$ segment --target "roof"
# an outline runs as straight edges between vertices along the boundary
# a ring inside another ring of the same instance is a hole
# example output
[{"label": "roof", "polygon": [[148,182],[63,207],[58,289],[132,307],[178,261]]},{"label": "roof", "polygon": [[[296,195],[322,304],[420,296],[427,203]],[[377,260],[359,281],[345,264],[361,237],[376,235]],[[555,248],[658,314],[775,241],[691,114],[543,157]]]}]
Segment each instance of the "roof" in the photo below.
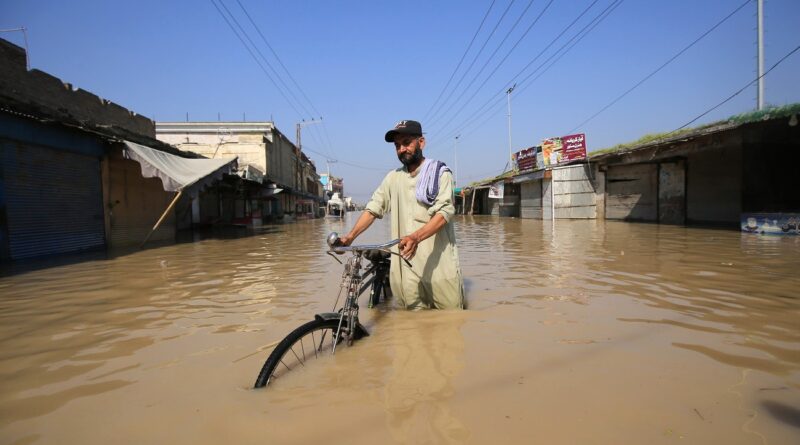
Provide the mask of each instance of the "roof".
[{"label": "roof", "polygon": [[621,144],[608,148],[594,151],[588,154],[591,161],[596,161],[636,151],[674,143],[678,141],[686,141],[713,134],[731,130],[749,124],[778,119],[787,118],[800,112],[800,102],[780,107],[772,107],[764,110],[745,113],[732,116],[727,119],[697,127],[664,133],[648,134],[635,141]]}]

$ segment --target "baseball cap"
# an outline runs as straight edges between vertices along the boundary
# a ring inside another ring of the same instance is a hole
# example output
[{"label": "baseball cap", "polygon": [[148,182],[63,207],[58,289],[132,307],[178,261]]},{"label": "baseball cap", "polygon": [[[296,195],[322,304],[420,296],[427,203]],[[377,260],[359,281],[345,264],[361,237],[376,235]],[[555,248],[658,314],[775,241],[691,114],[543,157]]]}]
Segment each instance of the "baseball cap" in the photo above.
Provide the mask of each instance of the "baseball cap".
[{"label": "baseball cap", "polygon": [[401,120],[396,124],[394,128],[388,131],[385,136],[385,142],[393,142],[395,138],[398,134],[411,135],[422,135],[422,128],[420,123],[416,121],[412,120]]}]

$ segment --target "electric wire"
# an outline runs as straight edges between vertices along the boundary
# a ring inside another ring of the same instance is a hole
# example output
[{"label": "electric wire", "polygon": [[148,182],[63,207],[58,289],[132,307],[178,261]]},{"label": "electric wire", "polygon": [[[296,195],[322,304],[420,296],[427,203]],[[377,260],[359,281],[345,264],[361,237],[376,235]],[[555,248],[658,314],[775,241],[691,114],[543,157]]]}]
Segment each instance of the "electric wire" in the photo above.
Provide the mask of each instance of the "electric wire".
[{"label": "electric wire", "polygon": [[748,4],[753,0],[744,0],[746,1],[736,8],[730,13],[702,34],[692,42],[686,46],[657,68],[627,90],[591,116],[570,130],[567,134],[573,133],[579,129],[619,101],[656,74],[716,29]]},{"label": "electric wire", "polygon": [[250,47],[248,45],[230,21],[217,4],[215,0],[210,0],[218,12],[248,52],[264,74],[272,83],[284,99],[296,113],[299,116],[303,116],[303,112],[302,114],[295,105],[286,95],[269,73]]},{"label": "electric wire", "polygon": [[490,40],[507,14],[513,4],[514,4],[515,0],[511,0],[492,30],[475,56],[472,60],[468,68],[464,71],[456,84],[447,96],[445,100],[441,102],[438,108],[434,112],[430,119],[431,122],[435,121],[437,115],[441,109],[449,100],[452,95],[456,91],[463,81],[466,75],[472,68]]},{"label": "electric wire", "polygon": [[256,52],[266,64],[281,84],[292,97],[295,101],[304,111],[306,116],[314,116],[311,112],[297,97],[294,92],[286,83],[283,78],[272,65],[253,41],[230,10],[228,9],[223,0],[216,0],[227,13],[236,26],[241,32]]},{"label": "electric wire", "polygon": [[[500,61],[469,98],[442,126],[445,127],[455,119],[471,102],[504,63],[522,41],[539,21],[555,0],[550,0],[538,15]],[[516,24],[515,24],[500,44],[464,89],[455,101],[451,103],[450,107],[444,112],[446,116],[458,102],[459,103],[464,96],[474,84],[497,53],[513,31]],[[532,5],[531,1],[528,6]]]},{"label": "electric wire", "polygon": [[[269,49],[277,61],[286,73],[289,78],[294,85],[309,105],[312,111],[314,111],[315,115],[321,117],[318,119],[322,120],[322,115],[317,109],[314,104],[279,57],[277,53],[270,44],[261,30],[240,0],[235,0],[247,18],[262,40]],[[320,144],[326,147],[331,157],[335,157],[329,135],[327,133],[327,127],[323,126],[323,130],[326,132],[327,144]]]},{"label": "electric wire", "polygon": [[[531,83],[540,77],[552,67],[598,25],[610,15],[624,0],[614,0],[571,38],[545,60],[534,70],[524,78],[517,82],[518,95],[529,87]],[[473,125],[477,120],[488,115],[494,115],[501,109],[508,89],[504,87],[499,94],[494,95],[468,117],[458,126],[448,134],[448,136],[461,133],[468,135],[478,130],[487,120],[479,124]],[[527,68],[556,43],[558,39],[576,23],[592,7],[593,3],[568,25],[535,57],[506,84],[508,85],[520,76]],[[529,82],[530,77],[544,68],[537,77]]]},{"label": "electric wire", "polygon": [[721,106],[740,94],[759,80],[765,76],[784,61],[800,49],[800,45],[799,45],[785,55],[761,75],[750,81],[744,86],[722,101],[676,129],[670,132],[670,134],[680,131]]},{"label": "electric wire", "polygon": [[427,121],[427,118],[433,109],[438,103],[442,96],[449,86],[455,76],[478,35],[490,13],[496,1],[497,0],[492,0],[478,28],[473,35],[471,40],[445,85],[442,89],[434,102],[423,117],[423,121]]}]

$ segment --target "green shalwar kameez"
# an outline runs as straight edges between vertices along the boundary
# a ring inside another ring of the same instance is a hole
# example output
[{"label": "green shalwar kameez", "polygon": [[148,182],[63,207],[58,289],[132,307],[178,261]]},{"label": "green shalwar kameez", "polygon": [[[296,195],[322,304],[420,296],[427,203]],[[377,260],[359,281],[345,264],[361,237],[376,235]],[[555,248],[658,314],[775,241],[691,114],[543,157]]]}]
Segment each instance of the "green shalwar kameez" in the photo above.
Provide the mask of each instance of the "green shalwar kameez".
[{"label": "green shalwar kameez", "polygon": [[453,176],[448,170],[441,173],[439,184],[439,192],[432,205],[428,206],[418,202],[415,195],[417,176],[412,176],[404,166],[388,173],[366,207],[366,210],[381,219],[386,213],[390,213],[392,238],[398,238],[408,235],[421,228],[436,214],[442,215],[447,222],[436,234],[418,244],[416,253],[410,261],[412,268],[408,267],[400,257],[393,255],[390,276],[391,289],[400,304],[409,309],[433,308],[442,309],[464,308],[463,282],[460,270],[454,230],[451,220],[455,212],[453,201]]}]

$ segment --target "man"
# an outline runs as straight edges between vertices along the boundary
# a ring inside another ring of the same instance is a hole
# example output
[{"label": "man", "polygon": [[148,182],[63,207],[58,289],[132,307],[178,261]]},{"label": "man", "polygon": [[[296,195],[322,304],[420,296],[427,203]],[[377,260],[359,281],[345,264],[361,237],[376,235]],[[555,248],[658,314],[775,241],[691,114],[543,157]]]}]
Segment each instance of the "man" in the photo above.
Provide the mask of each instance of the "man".
[{"label": "man", "polygon": [[412,120],[403,120],[385,134],[385,141],[394,143],[396,153],[403,167],[388,173],[350,232],[339,239],[345,245],[349,245],[378,218],[390,213],[392,238],[401,238],[398,247],[400,255],[411,263],[412,268],[399,258],[392,256],[390,284],[394,295],[403,306],[409,309],[455,309],[464,307],[463,283],[459,265],[452,219],[455,212],[453,201],[453,175],[443,163],[425,158],[423,152],[425,141],[420,123]]}]

